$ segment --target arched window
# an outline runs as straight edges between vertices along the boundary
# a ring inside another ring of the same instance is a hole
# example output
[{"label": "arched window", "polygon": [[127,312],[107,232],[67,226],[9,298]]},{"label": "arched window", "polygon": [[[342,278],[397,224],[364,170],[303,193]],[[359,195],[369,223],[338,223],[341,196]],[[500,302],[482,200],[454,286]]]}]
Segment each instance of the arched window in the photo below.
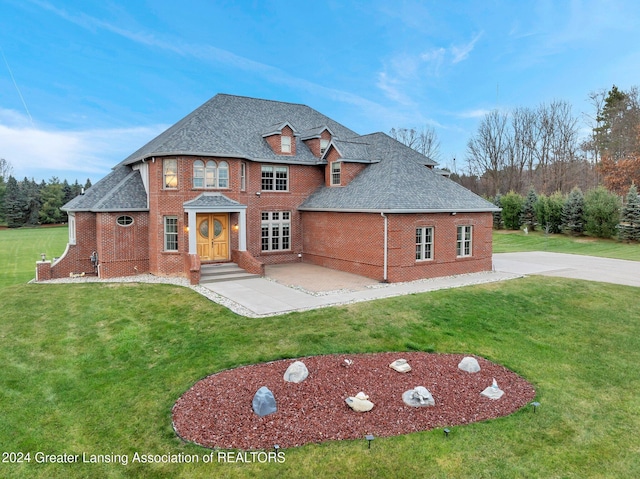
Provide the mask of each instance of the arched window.
[{"label": "arched window", "polygon": [[194,162],[193,179],[193,188],[204,188],[204,162],[201,160],[197,160]]},{"label": "arched window", "polygon": [[218,188],[228,188],[229,184],[229,167],[227,162],[223,161],[218,164]]},{"label": "arched window", "polygon": [[216,162],[209,160],[211,161],[207,161],[205,171],[205,188],[216,188]]}]

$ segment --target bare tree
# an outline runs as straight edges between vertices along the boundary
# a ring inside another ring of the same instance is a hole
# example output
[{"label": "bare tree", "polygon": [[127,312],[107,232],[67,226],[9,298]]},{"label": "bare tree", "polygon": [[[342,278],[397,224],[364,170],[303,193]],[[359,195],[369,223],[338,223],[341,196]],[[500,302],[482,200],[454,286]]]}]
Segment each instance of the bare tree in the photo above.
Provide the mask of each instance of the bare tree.
[{"label": "bare tree", "polygon": [[476,135],[467,142],[467,157],[470,168],[475,175],[487,177],[487,193],[493,196],[499,191],[501,173],[505,166],[510,146],[510,141],[508,129],[508,114],[494,110],[485,115],[478,128]]},{"label": "bare tree", "polygon": [[419,131],[415,129],[399,128],[398,129],[392,128],[388,135],[415,150],[434,161],[438,162],[440,159],[440,142],[434,128],[429,126],[425,126]]},{"label": "bare tree", "polygon": [[9,176],[11,176],[13,172],[13,168],[11,164],[8,160],[1,158],[0,159],[0,178],[7,180]]}]

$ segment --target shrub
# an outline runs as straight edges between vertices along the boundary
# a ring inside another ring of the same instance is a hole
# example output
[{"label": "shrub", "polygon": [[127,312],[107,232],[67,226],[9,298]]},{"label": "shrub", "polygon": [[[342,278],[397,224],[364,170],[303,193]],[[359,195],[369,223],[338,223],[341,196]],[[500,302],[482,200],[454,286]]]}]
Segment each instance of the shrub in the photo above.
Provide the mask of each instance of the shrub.
[{"label": "shrub", "polygon": [[585,230],[590,234],[597,237],[606,238],[610,238],[616,234],[616,228],[620,219],[620,200],[618,196],[610,192],[605,188],[601,186],[586,193],[584,200],[585,208]]},{"label": "shrub", "polygon": [[522,209],[524,202],[524,198],[520,195],[512,191],[501,197],[502,213],[502,218],[505,228],[514,230],[518,230],[521,225],[521,219]]}]

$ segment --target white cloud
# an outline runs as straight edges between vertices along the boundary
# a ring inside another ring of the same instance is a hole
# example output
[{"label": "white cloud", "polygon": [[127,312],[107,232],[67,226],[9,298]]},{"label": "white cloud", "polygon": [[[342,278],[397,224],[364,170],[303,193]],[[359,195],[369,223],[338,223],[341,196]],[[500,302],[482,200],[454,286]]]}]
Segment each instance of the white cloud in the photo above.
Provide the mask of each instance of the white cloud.
[{"label": "white cloud", "polygon": [[464,45],[460,46],[451,46],[451,52],[454,58],[453,57],[452,63],[455,64],[467,59],[470,53],[474,48],[476,43],[480,39],[484,32],[480,32],[468,43]]},{"label": "white cloud", "polygon": [[47,180],[50,176],[55,175],[62,179],[80,174],[97,178],[101,177],[120,161],[165,129],[166,125],[111,129],[99,129],[75,131],[62,131],[32,124],[22,115],[14,111],[0,109],[0,157],[10,162],[13,167],[14,176],[18,178],[27,177]]},{"label": "white cloud", "polygon": [[474,110],[469,110],[459,113],[457,116],[461,118],[466,118],[470,119],[481,118],[485,117],[492,110],[482,109],[476,109]]}]

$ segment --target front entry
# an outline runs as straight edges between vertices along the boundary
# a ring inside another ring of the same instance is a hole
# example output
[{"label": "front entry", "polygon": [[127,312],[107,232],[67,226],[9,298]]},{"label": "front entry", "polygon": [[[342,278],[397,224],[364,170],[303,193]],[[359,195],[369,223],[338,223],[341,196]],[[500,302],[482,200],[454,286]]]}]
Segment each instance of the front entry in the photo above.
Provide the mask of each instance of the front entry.
[{"label": "front entry", "polygon": [[229,217],[228,213],[217,213],[213,214],[196,214],[197,236],[197,252],[202,261],[225,261],[229,260],[229,233],[228,229],[229,221]]}]

